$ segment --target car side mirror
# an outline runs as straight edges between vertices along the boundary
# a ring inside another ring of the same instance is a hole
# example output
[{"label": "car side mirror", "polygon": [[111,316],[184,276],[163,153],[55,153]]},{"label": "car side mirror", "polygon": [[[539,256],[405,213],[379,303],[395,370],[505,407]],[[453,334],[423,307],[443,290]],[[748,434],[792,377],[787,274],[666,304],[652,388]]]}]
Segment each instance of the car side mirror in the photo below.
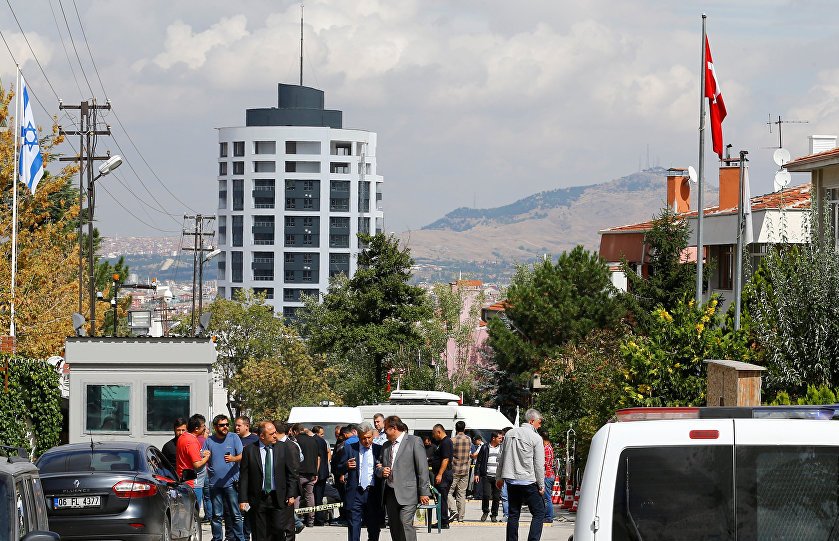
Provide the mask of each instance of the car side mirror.
[{"label": "car side mirror", "polygon": [[195,480],[197,477],[196,472],[192,469],[184,469],[182,472],[181,479],[182,481],[186,481]]},{"label": "car side mirror", "polygon": [[32,531],[24,536],[21,541],[60,541],[60,535],[54,532],[48,531]]}]

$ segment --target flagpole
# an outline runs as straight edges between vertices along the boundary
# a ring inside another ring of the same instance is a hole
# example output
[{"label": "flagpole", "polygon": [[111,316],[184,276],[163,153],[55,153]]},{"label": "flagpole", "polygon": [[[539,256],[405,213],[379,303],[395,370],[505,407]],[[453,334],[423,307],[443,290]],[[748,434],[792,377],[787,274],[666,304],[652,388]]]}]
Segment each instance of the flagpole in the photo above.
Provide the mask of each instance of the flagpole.
[{"label": "flagpole", "polygon": [[18,153],[20,145],[21,121],[21,104],[22,96],[20,80],[21,76],[19,65],[16,65],[16,101],[15,109],[14,168],[12,187],[13,191],[12,242],[11,269],[10,308],[10,321],[9,334],[12,339],[12,347],[14,352],[15,346],[14,344],[16,331],[15,326],[15,293],[16,277],[17,255],[16,245],[17,239],[17,187],[19,176],[19,162]]},{"label": "flagpole", "polygon": [[742,268],[744,241],[745,225],[745,178],[746,156],[749,152],[740,150],[740,192],[738,206],[738,217],[736,265],[735,267],[736,273],[734,277],[735,298],[734,329],[739,331],[740,325],[740,319],[743,275]]},{"label": "flagpole", "polygon": [[702,66],[700,79],[701,83],[700,100],[699,150],[697,197],[697,250],[696,255],[697,263],[696,290],[695,301],[697,308],[701,307],[703,288],[703,247],[702,232],[704,208],[703,194],[704,188],[704,146],[705,112],[706,74],[707,67],[706,52],[706,14],[702,13],[702,39],[701,50]]}]

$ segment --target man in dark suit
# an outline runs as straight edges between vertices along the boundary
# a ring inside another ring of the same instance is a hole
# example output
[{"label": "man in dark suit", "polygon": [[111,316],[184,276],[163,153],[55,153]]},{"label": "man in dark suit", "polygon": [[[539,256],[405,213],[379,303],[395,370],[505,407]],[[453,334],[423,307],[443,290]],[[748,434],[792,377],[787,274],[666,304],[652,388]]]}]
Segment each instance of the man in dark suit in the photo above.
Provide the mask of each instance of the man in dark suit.
[{"label": "man in dark suit", "polygon": [[258,428],[259,442],[244,449],[240,467],[240,479],[239,494],[240,508],[244,511],[251,509],[253,541],[286,541],[294,538],[295,533],[294,518],[294,502],[300,492],[298,471],[299,459],[295,448],[293,452],[289,446],[276,442],[276,428],[272,422],[262,422]]},{"label": "man in dark suit", "polygon": [[345,445],[343,459],[337,466],[337,475],[346,475],[345,488],[349,522],[348,529],[348,541],[360,541],[362,523],[366,524],[369,541],[378,541],[384,513],[382,503],[382,479],[376,477],[376,467],[381,464],[382,446],[373,443],[374,435],[373,427],[367,423],[362,423],[358,429],[359,441]]},{"label": "man in dark suit", "polygon": [[408,427],[396,416],[390,416],[385,419],[385,431],[389,440],[382,447],[382,463],[376,467],[376,475],[384,479],[383,496],[390,523],[390,532],[393,541],[416,541],[417,537],[413,522],[418,503],[427,504],[430,498],[430,484],[428,479],[427,460],[422,440],[416,436],[407,434]]},{"label": "man in dark suit", "polygon": [[[321,505],[325,494],[326,482],[329,476],[329,445],[322,436],[324,430],[322,426],[316,425],[312,427],[313,437],[318,446],[319,466],[317,480],[314,491],[316,505]],[[327,521],[327,511],[318,511],[315,516],[314,526],[323,526]]]}]

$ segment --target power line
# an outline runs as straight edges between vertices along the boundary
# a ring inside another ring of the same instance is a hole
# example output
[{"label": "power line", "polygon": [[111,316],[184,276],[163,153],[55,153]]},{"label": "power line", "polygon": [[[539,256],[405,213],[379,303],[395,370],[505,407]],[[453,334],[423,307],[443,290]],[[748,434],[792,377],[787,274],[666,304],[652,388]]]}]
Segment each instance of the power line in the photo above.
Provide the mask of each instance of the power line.
[{"label": "power line", "polygon": [[65,54],[66,59],[78,91],[80,96],[84,95],[81,88],[66,47],[65,41],[63,37],[53,5],[52,1],[49,0],[48,4],[49,3],[54,22]]},{"label": "power line", "polygon": [[57,100],[60,98],[48,78],[29,41],[25,33],[9,0],[6,0],[8,6],[19,29],[27,45],[43,75],[49,86],[53,92]]},{"label": "power line", "polygon": [[73,38],[72,31],[69,25],[63,5],[61,1],[62,0],[58,0],[59,5],[66,25],[68,30],[68,34],[70,38],[71,44],[85,80],[92,97],[94,94],[91,84],[88,79],[81,60],[80,55],[79,55]]},{"label": "power line", "polygon": [[157,231],[164,233],[175,233],[178,231],[172,230],[165,230],[157,227],[145,221],[137,216],[117,199],[104,185],[98,186],[103,189],[111,198],[115,202],[129,214],[133,217],[139,222]]}]

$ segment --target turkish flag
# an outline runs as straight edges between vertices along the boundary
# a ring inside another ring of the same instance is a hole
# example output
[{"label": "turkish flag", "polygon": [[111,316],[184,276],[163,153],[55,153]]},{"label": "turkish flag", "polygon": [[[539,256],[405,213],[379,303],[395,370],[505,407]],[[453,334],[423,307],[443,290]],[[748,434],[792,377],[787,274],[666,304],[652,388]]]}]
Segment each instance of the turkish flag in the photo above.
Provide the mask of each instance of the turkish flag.
[{"label": "turkish flag", "polygon": [[726,116],[726,109],[721,92],[714,66],[708,41],[706,36],[705,49],[706,64],[705,67],[705,97],[709,99],[709,104],[713,150],[722,160],[723,152],[722,123]]}]

